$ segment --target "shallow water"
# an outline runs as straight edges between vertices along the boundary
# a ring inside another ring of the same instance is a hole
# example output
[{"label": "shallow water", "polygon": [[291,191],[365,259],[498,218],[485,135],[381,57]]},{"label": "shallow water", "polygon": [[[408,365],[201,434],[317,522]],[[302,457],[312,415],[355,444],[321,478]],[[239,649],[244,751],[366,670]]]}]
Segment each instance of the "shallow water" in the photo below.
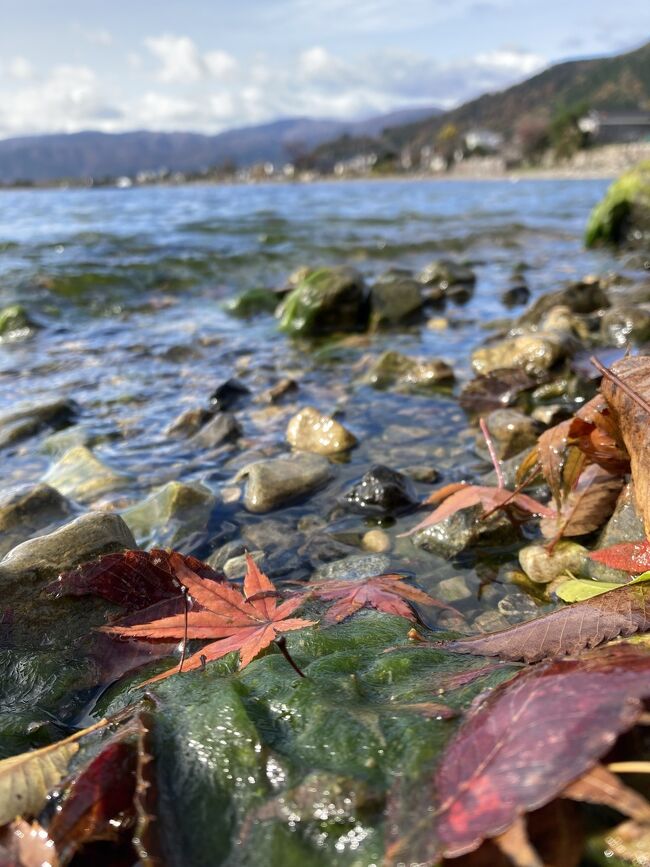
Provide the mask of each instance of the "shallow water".
[{"label": "shallow water", "polygon": [[[607,254],[583,251],[582,234],[587,215],[606,187],[606,181],[532,181],[506,182],[391,181],[335,183],[292,186],[150,188],[130,190],[3,192],[0,196],[0,306],[20,300],[45,327],[26,341],[0,343],[0,412],[23,400],[40,400],[57,395],[73,397],[81,407],[81,423],[94,441],[97,456],[133,479],[92,507],[126,508],[169,479],[202,481],[218,494],[231,485],[237,470],[257,457],[282,453],[287,419],[301,406],[311,403],[326,411],[343,410],[345,423],[361,441],[329,486],[306,501],[261,518],[247,513],[239,503],[219,503],[207,526],[182,538],[184,549],[205,557],[230,538],[241,538],[252,525],[275,528],[276,543],[269,541],[270,565],[276,576],[305,577],[321,560],[297,529],[298,520],[312,514],[337,539],[355,545],[373,521],[342,513],[336,503],[342,492],[376,461],[395,467],[430,462],[450,481],[486,468],[471,448],[473,436],[452,395],[403,396],[355,385],[353,372],[363,370],[363,355],[388,348],[443,357],[452,363],[460,383],[469,378],[469,353],[485,336],[481,323],[511,314],[499,300],[517,264],[526,264],[525,279],[534,296],[562,283],[615,265]],[[470,262],[479,276],[473,298],[463,306],[451,304],[443,312],[451,326],[442,332],[416,328],[346,341],[335,353],[309,352],[280,334],[271,315],[241,322],[222,310],[223,300],[251,286],[279,287],[297,266],[346,263],[359,268],[368,279],[393,266],[417,270],[442,255]],[[235,374],[256,394],[288,374],[300,382],[298,394],[276,408],[249,403],[238,415],[244,429],[244,449],[206,454],[164,434],[166,426],[185,408],[205,405],[217,385]],[[502,616],[520,618],[534,604],[515,589],[493,584],[498,569],[459,562],[455,566],[397,543],[393,565],[411,570],[432,593],[439,579],[463,573],[472,588],[472,597],[459,604],[468,615],[494,609],[498,599]],[[43,434],[5,452],[3,487],[40,479],[54,459],[41,449]],[[388,529],[392,535],[414,524],[412,515]],[[278,530],[286,535],[285,545],[277,544]]]}]

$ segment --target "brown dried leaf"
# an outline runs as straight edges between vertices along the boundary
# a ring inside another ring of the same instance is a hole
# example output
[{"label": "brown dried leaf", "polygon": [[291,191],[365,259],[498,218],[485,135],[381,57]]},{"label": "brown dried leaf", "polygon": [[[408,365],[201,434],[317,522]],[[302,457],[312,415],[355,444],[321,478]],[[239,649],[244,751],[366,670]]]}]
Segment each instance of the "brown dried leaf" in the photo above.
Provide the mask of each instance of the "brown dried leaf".
[{"label": "brown dried leaf", "polygon": [[612,808],[623,814],[640,822],[650,823],[650,803],[639,793],[624,784],[621,779],[602,765],[597,764],[584,775],[569,785],[563,792],[561,796],[574,800],[607,806]]},{"label": "brown dried leaf", "polygon": [[554,543],[563,536],[580,536],[593,531],[602,525],[612,512],[624,481],[622,477],[612,475],[596,464],[591,464],[581,475],[567,497],[563,500],[559,514],[550,519],[541,520],[541,532]]}]

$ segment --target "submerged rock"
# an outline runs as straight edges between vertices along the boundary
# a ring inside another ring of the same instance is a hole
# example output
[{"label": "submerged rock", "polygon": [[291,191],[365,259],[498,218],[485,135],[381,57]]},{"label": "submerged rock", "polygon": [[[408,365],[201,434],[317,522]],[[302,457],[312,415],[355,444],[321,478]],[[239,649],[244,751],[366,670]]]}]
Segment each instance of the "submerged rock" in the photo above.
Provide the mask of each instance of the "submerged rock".
[{"label": "submerged rock", "polygon": [[341,580],[360,581],[373,577],[391,572],[393,568],[390,557],[381,554],[354,554],[324,565],[319,568],[312,579],[318,581],[324,580],[331,581]]},{"label": "submerged rock", "polygon": [[203,426],[199,430],[191,439],[192,444],[202,448],[211,449],[233,442],[240,438],[242,434],[242,430],[241,426],[233,414],[228,412],[220,412]]},{"label": "submerged rock", "polygon": [[30,316],[25,308],[21,305],[11,305],[0,310],[0,338],[8,339],[10,340],[29,335],[38,326]]},{"label": "submerged rock", "polygon": [[[505,460],[534,445],[541,431],[541,426],[528,416],[514,409],[505,408],[492,411],[485,419],[488,430],[494,443],[497,454],[500,460]],[[487,447],[483,435],[479,432],[477,436],[477,446],[482,454],[487,452]]]},{"label": "submerged rock", "polygon": [[301,453],[284,457],[256,462],[246,467],[239,473],[237,479],[246,478],[244,501],[245,507],[250,511],[256,513],[265,513],[285,505],[322,487],[330,478],[332,471],[329,461],[323,456],[307,453]]},{"label": "submerged rock", "polygon": [[585,241],[588,247],[604,244],[614,246],[636,246],[644,249],[650,247],[650,160],[646,160],[622,175],[610,186],[604,198],[596,205],[590,216],[585,235]]},{"label": "submerged rock", "polygon": [[13,549],[0,561],[0,589],[5,591],[12,582],[55,577],[62,572],[107,553],[136,548],[136,543],[127,525],[118,515],[111,513],[91,512],[76,519],[51,533],[24,542]]},{"label": "submerged rock", "polygon": [[519,551],[519,561],[523,570],[530,579],[537,583],[548,583],[567,573],[579,577],[587,574],[588,552],[582,545],[566,540],[561,540],[554,547],[550,554],[545,544],[534,544],[526,546]]},{"label": "submerged rock", "polygon": [[416,358],[404,355],[394,350],[389,350],[377,358],[363,377],[362,382],[380,389],[394,387],[402,391],[420,391],[439,386],[451,384],[455,378],[452,368],[444,361],[438,358]]},{"label": "submerged rock", "polygon": [[280,329],[292,335],[309,337],[338,332],[364,330],[368,323],[369,309],[367,294],[362,276],[356,270],[343,266],[315,270],[302,277],[286,299],[281,310]]},{"label": "submerged rock", "polygon": [[131,476],[118,472],[100,460],[86,446],[75,446],[63,454],[42,479],[65,495],[82,502],[89,502],[129,484],[132,480]]},{"label": "submerged rock", "polygon": [[472,354],[472,367],[478,374],[485,374],[504,368],[519,368],[532,375],[546,372],[568,356],[568,348],[557,335],[545,334],[532,334],[513,337],[475,350]]},{"label": "submerged rock", "polygon": [[214,412],[201,407],[195,407],[183,411],[170,423],[166,430],[167,436],[191,436],[196,433],[213,418]]},{"label": "submerged rock", "polygon": [[73,512],[71,503],[55,489],[45,484],[20,486],[5,492],[0,498],[0,557],[19,544],[50,525],[62,522]]},{"label": "submerged rock", "polygon": [[9,445],[31,436],[46,428],[61,429],[71,424],[77,412],[78,408],[74,401],[63,398],[58,398],[53,400],[20,404],[15,408],[7,412],[0,414],[0,447]]},{"label": "submerged rock", "polygon": [[476,275],[470,266],[447,259],[439,259],[428,264],[417,276],[417,280],[424,285],[439,287],[444,293],[450,286],[461,285],[473,285],[476,281]]},{"label": "submerged rock", "polygon": [[217,501],[216,496],[206,487],[199,483],[186,484],[176,481],[171,481],[142,501],[123,511],[122,516],[140,544],[147,546],[155,545],[175,547],[195,533],[205,530],[212,510]]},{"label": "submerged rock", "polygon": [[422,309],[424,301],[421,283],[407,276],[397,273],[388,272],[380,277],[370,290],[371,317],[371,326],[377,328],[397,325],[417,319]]},{"label": "submerged rock", "polygon": [[591,313],[610,307],[610,302],[606,287],[598,276],[588,276],[559,290],[542,294],[533,303],[518,319],[518,325],[538,325],[546,314],[553,308],[558,306],[567,307],[571,313],[582,315]]},{"label": "submerged rock", "polygon": [[228,313],[234,316],[242,318],[249,318],[256,315],[265,313],[272,314],[278,305],[280,299],[277,293],[271,290],[263,288],[250,288],[226,303],[225,308]]},{"label": "submerged rock", "polygon": [[357,442],[356,437],[339,422],[331,417],[323,414],[313,407],[305,407],[292,418],[288,425],[286,435],[287,440],[292,447],[299,450],[325,455],[336,454],[346,451],[355,446]]},{"label": "submerged rock", "polygon": [[650,341],[650,310],[639,305],[614,308],[605,312],[602,317],[600,327],[600,336],[603,342],[609,345],[624,346],[628,343],[641,344]]},{"label": "submerged rock", "polygon": [[410,479],[401,473],[382,465],[374,465],[344,496],[344,500],[347,506],[362,513],[383,514],[397,514],[411,508],[417,501],[415,490]]},{"label": "submerged rock", "polygon": [[439,556],[450,559],[471,546],[486,545],[506,545],[512,543],[517,537],[517,531],[503,513],[496,513],[483,520],[484,510],[480,505],[457,511],[445,520],[417,532],[410,537],[414,545]]}]

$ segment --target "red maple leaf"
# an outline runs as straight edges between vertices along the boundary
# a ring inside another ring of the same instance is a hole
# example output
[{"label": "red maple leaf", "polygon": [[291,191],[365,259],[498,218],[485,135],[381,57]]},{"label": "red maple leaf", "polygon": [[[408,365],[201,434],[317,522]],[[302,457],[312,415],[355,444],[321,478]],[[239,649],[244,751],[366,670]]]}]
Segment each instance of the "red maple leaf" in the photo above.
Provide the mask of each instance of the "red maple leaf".
[{"label": "red maple leaf", "polygon": [[404,576],[397,574],[384,574],[361,581],[349,580],[327,581],[311,584],[306,587],[314,596],[325,601],[335,601],[334,605],[329,609],[323,620],[324,625],[340,622],[363,608],[372,608],[390,614],[396,615],[413,621],[417,619],[409,602],[414,602],[424,605],[432,605],[453,610],[450,606],[440,602],[421,590],[405,583]]},{"label": "red maple leaf", "polygon": [[635,542],[625,542],[592,552],[588,555],[592,560],[602,563],[609,567],[635,574],[642,573],[650,570],[650,542],[643,539]]},{"label": "red maple leaf", "polygon": [[[182,668],[187,671],[201,667],[205,662],[216,660],[233,651],[239,651],[241,668],[245,667],[282,633],[314,625],[315,621],[288,617],[302,604],[303,599],[298,597],[278,603],[279,594],[270,579],[260,571],[252,558],[247,555],[247,569],[242,592],[234,586],[203,579],[189,569],[180,555],[172,553],[169,559],[175,575],[187,590],[194,606],[187,612],[136,625],[103,627],[102,632],[125,637],[152,640],[213,639],[210,643],[184,661]],[[145,682],[149,683],[163,679],[179,671],[179,666],[175,667]]]}]

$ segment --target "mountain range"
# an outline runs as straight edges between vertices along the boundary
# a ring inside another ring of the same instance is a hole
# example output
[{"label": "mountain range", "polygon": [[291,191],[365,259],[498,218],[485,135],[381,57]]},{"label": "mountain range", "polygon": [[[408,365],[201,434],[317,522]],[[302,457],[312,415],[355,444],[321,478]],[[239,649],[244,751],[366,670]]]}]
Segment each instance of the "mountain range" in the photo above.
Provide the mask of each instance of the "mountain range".
[{"label": "mountain range", "polygon": [[434,115],[440,110],[430,106],[425,108],[410,108],[362,120],[349,122],[331,119],[296,118],[279,120],[266,124],[230,130],[212,136],[195,133],[138,131],[114,134],[91,131],[68,134],[55,134],[13,138],[0,141],[0,181],[6,183],[21,181],[44,182],[65,178],[73,179],[114,177],[165,168],[171,171],[192,172],[227,164],[243,167],[266,161],[281,165],[311,151],[323,142],[345,135],[354,138],[379,138],[385,129]]}]

